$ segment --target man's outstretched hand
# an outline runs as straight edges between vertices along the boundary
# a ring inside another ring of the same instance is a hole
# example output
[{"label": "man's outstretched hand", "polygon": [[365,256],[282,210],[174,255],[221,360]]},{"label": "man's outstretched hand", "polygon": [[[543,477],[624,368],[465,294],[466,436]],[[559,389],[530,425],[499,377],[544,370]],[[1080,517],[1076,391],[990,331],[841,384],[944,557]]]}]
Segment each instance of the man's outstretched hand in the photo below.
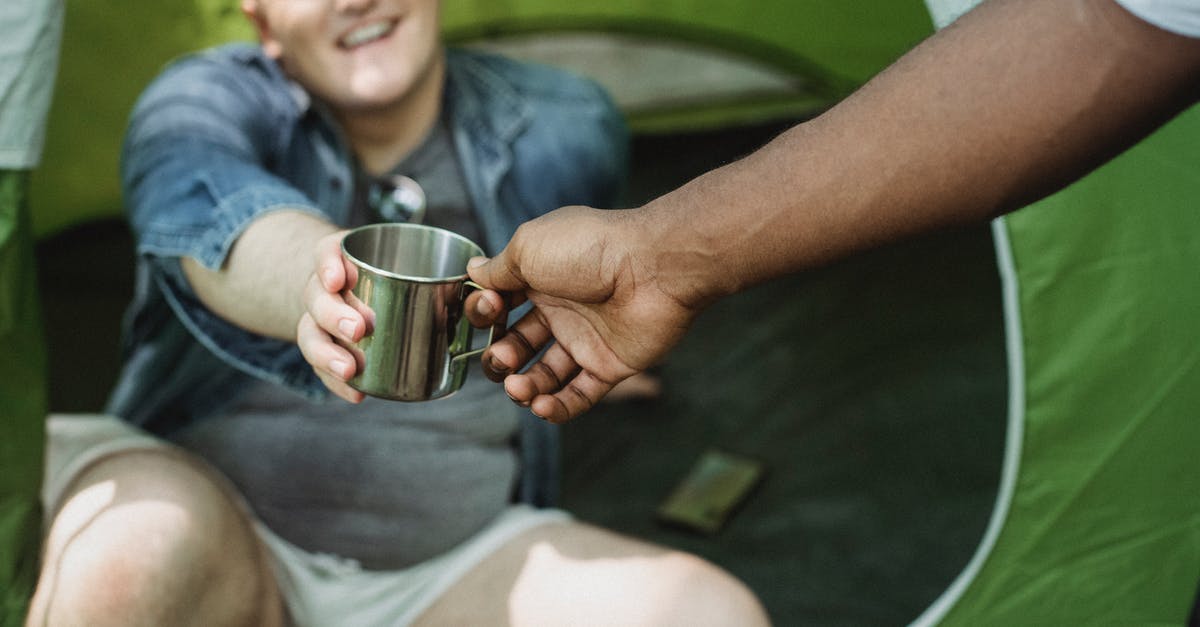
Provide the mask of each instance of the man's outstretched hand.
[{"label": "man's outstretched hand", "polygon": [[359,403],[365,396],[347,383],[357,372],[358,363],[347,347],[372,331],[374,323],[371,311],[360,311],[347,302],[342,293],[353,287],[357,280],[357,268],[342,257],[340,243],[347,232],[341,229],[318,240],[316,245],[314,270],[306,282],[303,296],[305,309],[296,327],[296,341],[302,354],[328,389],[338,396],[352,403]]},{"label": "man's outstretched hand", "polygon": [[[521,226],[505,249],[491,260],[472,259],[469,276],[490,291],[476,292],[465,305],[473,323],[480,327],[493,320],[503,305],[494,290],[515,293],[517,304],[527,298],[535,307],[511,326],[506,336],[492,345],[482,356],[484,370],[495,380],[503,380],[507,395],[543,419],[560,424],[581,414],[593,406],[620,381],[656,363],[681,338],[704,303],[667,283],[649,230],[637,211],[603,211],[582,207],[565,207]],[[550,346],[532,364],[528,364],[545,347]]]}]

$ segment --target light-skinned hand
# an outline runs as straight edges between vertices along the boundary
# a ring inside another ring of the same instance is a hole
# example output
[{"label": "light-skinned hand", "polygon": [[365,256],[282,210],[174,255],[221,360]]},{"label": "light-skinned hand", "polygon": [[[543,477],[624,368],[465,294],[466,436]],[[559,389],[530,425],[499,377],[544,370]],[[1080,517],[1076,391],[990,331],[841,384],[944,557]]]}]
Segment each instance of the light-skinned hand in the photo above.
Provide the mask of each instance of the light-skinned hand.
[{"label": "light-skinned hand", "polygon": [[342,257],[340,246],[342,239],[347,232],[343,230],[323,237],[318,241],[315,252],[316,259],[315,270],[309,278],[304,291],[305,312],[298,322],[296,333],[297,345],[322,382],[336,395],[352,403],[360,402],[364,395],[347,384],[359,367],[353,355],[344,346],[362,338],[374,326],[370,310],[359,311],[349,304],[342,295],[343,291],[352,288],[357,280],[357,268]]}]

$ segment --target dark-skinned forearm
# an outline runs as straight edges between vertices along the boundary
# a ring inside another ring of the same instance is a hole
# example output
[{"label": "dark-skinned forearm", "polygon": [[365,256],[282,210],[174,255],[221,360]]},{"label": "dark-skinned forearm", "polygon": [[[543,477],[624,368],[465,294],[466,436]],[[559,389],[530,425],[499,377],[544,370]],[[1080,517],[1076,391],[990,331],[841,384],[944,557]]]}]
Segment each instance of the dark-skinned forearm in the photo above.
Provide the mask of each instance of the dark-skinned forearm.
[{"label": "dark-skinned forearm", "polygon": [[1061,188],[1145,136],[1195,101],[1200,65],[1200,41],[1163,32],[1131,15],[1109,0],[992,0],[926,41],[847,99],[815,119],[791,129],[749,157],[709,173],[648,205],[636,222],[656,252],[655,273],[679,291],[674,296],[685,302],[710,300],[782,274],[818,265],[866,248],[939,227],[978,222],[1018,208]]}]

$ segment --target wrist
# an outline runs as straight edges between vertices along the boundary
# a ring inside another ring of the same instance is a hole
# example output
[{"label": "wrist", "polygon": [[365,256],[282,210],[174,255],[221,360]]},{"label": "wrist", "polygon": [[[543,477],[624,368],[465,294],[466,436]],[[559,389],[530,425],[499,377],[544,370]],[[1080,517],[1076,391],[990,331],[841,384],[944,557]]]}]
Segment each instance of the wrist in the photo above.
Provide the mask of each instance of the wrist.
[{"label": "wrist", "polygon": [[630,243],[630,258],[641,262],[645,276],[653,282],[659,290],[675,301],[695,311],[702,310],[715,301],[739,290],[736,279],[723,259],[721,243],[713,239],[686,216],[659,201],[655,201],[640,208],[627,211],[628,219],[623,221],[624,240]]}]

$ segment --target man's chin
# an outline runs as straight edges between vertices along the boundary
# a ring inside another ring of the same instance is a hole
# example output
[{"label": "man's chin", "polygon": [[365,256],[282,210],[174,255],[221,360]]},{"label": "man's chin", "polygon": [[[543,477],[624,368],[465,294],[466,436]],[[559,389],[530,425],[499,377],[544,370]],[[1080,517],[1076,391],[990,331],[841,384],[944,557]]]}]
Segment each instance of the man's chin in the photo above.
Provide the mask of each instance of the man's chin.
[{"label": "man's chin", "polygon": [[405,101],[406,92],[402,90],[348,90],[335,100],[336,106],[343,111],[349,113],[377,113],[386,111],[402,105]]}]

